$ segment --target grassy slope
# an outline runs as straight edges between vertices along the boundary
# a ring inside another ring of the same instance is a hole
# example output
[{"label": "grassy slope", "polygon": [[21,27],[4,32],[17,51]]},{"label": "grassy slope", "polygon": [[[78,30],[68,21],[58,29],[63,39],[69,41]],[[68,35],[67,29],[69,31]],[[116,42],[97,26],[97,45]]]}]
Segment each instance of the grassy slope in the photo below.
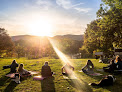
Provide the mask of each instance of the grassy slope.
[{"label": "grassy slope", "polygon": [[[76,85],[75,86],[74,81],[70,80],[64,80],[63,76],[61,74],[61,69],[62,65],[60,60],[58,59],[38,59],[30,60],[24,59],[20,58],[22,59],[16,59],[16,60],[19,64],[22,63],[24,64],[24,68],[28,70],[35,71],[41,71],[41,68],[44,63],[44,61],[49,61],[49,63],[51,67],[52,71],[53,71],[57,74],[54,75],[54,77],[49,77],[51,78],[41,81],[33,81],[33,78],[31,77],[21,81],[21,84],[18,84],[18,85],[13,82],[11,82],[11,79],[4,76],[9,72],[10,69],[8,69],[2,70],[2,66],[6,65],[10,65],[12,61],[12,59],[1,59],[0,62],[0,92],[12,92],[10,91],[19,92],[41,92],[39,91],[48,92],[55,92],[53,91],[60,92],[73,92],[77,89],[75,87],[80,85],[80,88],[83,88],[86,92],[88,88],[93,90],[93,92],[121,92],[122,88],[121,86],[122,84],[122,79],[121,75],[116,75],[117,80],[114,84],[114,86],[106,87],[103,88],[95,87],[88,86],[87,84],[91,82],[96,82],[97,84],[102,77],[102,76],[90,76],[83,74],[85,73],[79,72],[78,72],[86,63],[87,59],[75,59],[71,60],[74,65],[75,69],[75,73],[77,74],[79,79],[82,80],[82,83],[78,85],[78,81],[75,81]],[[98,63],[98,60],[92,59],[91,59],[93,61],[95,68],[95,69],[99,69],[106,65],[107,64]],[[108,74],[108,73],[99,72],[104,74],[103,75],[103,76]]]}]

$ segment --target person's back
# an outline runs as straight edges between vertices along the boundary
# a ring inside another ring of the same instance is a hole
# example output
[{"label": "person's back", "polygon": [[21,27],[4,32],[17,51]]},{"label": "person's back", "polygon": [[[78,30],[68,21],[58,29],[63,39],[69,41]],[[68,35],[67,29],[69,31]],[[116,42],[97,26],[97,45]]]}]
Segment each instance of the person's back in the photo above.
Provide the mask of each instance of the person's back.
[{"label": "person's back", "polygon": [[117,62],[116,65],[117,63],[117,68],[118,70],[122,69],[122,62],[120,58],[120,57],[117,58]]},{"label": "person's back", "polygon": [[16,67],[18,67],[18,65],[15,60],[14,60],[10,66],[11,72],[15,73],[16,71]]},{"label": "person's back", "polygon": [[118,61],[117,64],[118,67],[117,67],[119,70],[122,69],[122,61]]},{"label": "person's back", "polygon": [[44,66],[42,66],[42,70],[41,73],[42,77],[47,77],[52,76],[52,74],[50,66],[48,66],[48,61],[47,63],[46,61]]},{"label": "person's back", "polygon": [[51,71],[50,66],[42,66],[42,72],[41,73],[42,77],[45,77],[52,76],[52,75]]}]

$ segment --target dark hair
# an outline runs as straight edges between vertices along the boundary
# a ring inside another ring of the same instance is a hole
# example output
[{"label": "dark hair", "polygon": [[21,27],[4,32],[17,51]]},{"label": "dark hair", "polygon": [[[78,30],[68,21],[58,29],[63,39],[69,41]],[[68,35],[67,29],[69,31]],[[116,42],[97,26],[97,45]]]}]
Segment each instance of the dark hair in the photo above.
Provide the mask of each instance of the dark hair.
[{"label": "dark hair", "polygon": [[16,60],[13,60],[12,64],[17,62],[16,61]]},{"label": "dark hair", "polygon": [[117,61],[121,61],[121,58],[119,57],[118,56]]},{"label": "dark hair", "polygon": [[114,60],[113,58],[110,62],[110,64],[114,64]]},{"label": "dark hair", "polygon": [[88,59],[87,64],[92,64],[91,60],[89,60]]}]

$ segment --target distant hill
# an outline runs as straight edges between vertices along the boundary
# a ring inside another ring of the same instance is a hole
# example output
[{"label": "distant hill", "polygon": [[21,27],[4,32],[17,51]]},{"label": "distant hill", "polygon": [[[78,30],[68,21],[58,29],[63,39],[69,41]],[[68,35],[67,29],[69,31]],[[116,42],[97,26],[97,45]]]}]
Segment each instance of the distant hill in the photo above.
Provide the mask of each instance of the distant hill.
[{"label": "distant hill", "polygon": [[36,39],[40,37],[38,36],[26,35],[18,35],[16,36],[11,36],[12,41],[24,40],[31,39]]},{"label": "distant hill", "polygon": [[64,39],[65,38],[75,40],[79,41],[83,41],[84,38],[83,35],[72,35],[68,34],[70,35],[58,35],[53,37],[54,39],[58,38],[59,39]]},{"label": "distant hill", "polygon": [[[73,40],[82,41],[83,39],[83,35],[73,35],[67,34],[69,35],[58,35],[50,38],[57,39],[64,39],[65,38]],[[39,39],[41,37],[39,36],[26,35],[19,35],[17,36],[11,36],[13,42],[14,41],[22,40],[33,39]]]}]

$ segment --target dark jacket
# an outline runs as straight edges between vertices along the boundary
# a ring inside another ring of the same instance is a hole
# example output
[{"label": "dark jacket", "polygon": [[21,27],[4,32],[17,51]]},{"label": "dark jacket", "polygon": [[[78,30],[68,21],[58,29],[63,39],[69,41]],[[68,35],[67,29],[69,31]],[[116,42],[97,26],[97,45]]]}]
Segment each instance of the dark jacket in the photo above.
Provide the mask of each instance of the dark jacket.
[{"label": "dark jacket", "polygon": [[16,72],[16,67],[18,67],[18,64],[16,63],[12,63],[10,66],[11,72],[14,73]]},{"label": "dark jacket", "polygon": [[120,69],[118,70],[122,69],[122,61],[119,61],[115,64],[117,64],[117,69]]},{"label": "dark jacket", "polygon": [[44,66],[46,65],[42,66],[42,70],[41,73],[42,77],[47,77],[52,76],[52,72],[51,71],[50,66]]}]

